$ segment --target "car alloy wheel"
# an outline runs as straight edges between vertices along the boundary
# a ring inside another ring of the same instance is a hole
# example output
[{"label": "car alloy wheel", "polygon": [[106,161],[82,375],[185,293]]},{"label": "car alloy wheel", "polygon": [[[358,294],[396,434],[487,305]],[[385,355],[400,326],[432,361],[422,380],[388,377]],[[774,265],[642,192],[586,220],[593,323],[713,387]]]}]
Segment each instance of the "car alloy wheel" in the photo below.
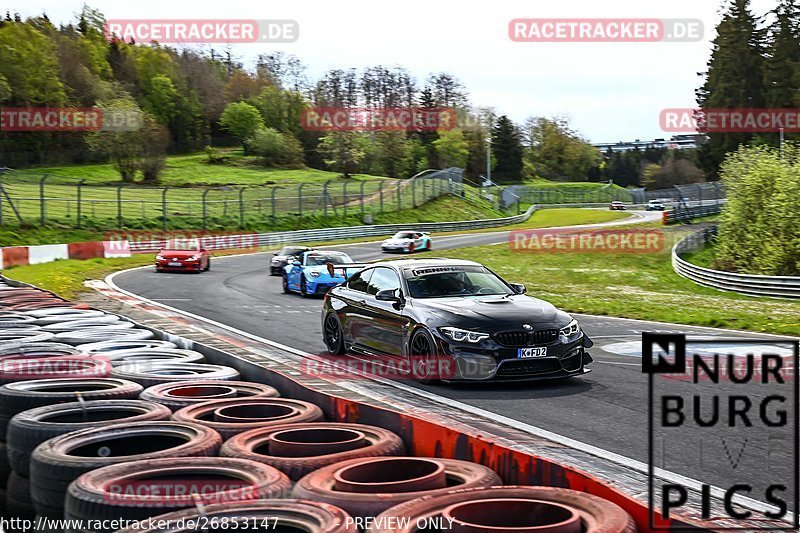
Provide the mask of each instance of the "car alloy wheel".
[{"label": "car alloy wheel", "polygon": [[290,293],[290,291],[288,283],[288,277],[284,274],[282,277],[282,284],[283,292],[286,293]]},{"label": "car alloy wheel", "polygon": [[436,366],[436,358],[434,344],[433,340],[428,332],[424,330],[421,330],[412,337],[410,350],[410,354],[414,376],[421,384],[435,384],[441,381],[433,376]]},{"label": "car alloy wheel", "polygon": [[305,298],[309,296],[307,292],[307,288],[306,279],[304,275],[301,275],[300,288],[301,295]]},{"label": "car alloy wheel", "polygon": [[345,352],[343,341],[342,329],[338,319],[334,313],[329,313],[326,317],[324,325],[324,340],[329,353],[332,355],[343,355]]},{"label": "car alloy wheel", "polygon": [[415,249],[414,243],[410,243],[408,247],[409,253],[413,253]]}]

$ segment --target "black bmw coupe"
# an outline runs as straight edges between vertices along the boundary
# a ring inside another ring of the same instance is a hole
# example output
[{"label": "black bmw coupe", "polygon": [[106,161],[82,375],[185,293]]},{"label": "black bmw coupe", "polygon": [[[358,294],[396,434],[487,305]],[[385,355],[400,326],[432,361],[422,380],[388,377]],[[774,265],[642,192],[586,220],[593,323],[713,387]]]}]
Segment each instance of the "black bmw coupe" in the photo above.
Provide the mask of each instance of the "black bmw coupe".
[{"label": "black bmw coupe", "polygon": [[[325,298],[322,315],[324,341],[331,355],[375,356],[382,360],[412,361],[416,379],[426,383],[447,379],[456,381],[523,380],[571,377],[589,372],[587,366],[593,360],[586,350],[593,345],[574,318],[545,301],[527,296],[523,285],[508,283],[484,266],[476,262],[447,259],[409,259],[376,263],[352,275],[341,285],[330,290]],[[455,368],[448,376],[438,371],[444,359],[452,361]]]}]

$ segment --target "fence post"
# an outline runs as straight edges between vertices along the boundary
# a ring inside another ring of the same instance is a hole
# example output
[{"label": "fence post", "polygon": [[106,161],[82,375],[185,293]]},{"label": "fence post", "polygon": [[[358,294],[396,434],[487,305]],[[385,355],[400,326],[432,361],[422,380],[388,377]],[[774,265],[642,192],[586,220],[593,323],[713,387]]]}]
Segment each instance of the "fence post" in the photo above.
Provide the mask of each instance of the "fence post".
[{"label": "fence post", "polygon": [[366,182],[362,181],[360,187],[360,200],[362,218],[365,213],[364,198],[364,187]]},{"label": "fence post", "polygon": [[275,194],[279,187],[278,188],[277,186],[272,188],[271,195],[271,220],[273,225],[275,224],[276,220],[276,203]]},{"label": "fence post", "polygon": [[239,190],[239,212],[240,224],[240,228],[244,228],[244,210],[243,195],[246,187],[241,187]]},{"label": "fence post", "polygon": [[169,187],[164,187],[162,191],[162,230],[166,232],[167,228],[167,202],[166,197]]},{"label": "fence post", "polygon": [[302,196],[302,191],[303,187],[307,184],[301,183],[298,187],[298,204],[299,216],[301,219],[303,215]]},{"label": "fence post", "polygon": [[382,180],[379,184],[379,196],[380,208],[380,212],[383,213],[384,206],[383,193],[383,186],[384,184]]},{"label": "fence post", "polygon": [[322,199],[323,205],[323,215],[325,220],[327,221],[328,213],[328,184],[331,182],[328,179],[323,185]]},{"label": "fence post", "polygon": [[123,185],[116,186],[117,192],[117,207],[118,229],[122,229],[123,225],[122,216],[123,216],[122,209],[122,191]]},{"label": "fence post", "polygon": [[401,186],[402,182],[398,180],[397,189],[396,187],[397,203],[397,207],[398,211],[402,209],[401,194]]},{"label": "fence post", "polygon": [[86,179],[81,179],[77,184],[77,218],[76,227],[80,230],[82,223],[81,219],[82,215],[82,207],[81,203],[82,197],[82,187],[86,181]]},{"label": "fence post", "polygon": [[416,179],[412,178],[412,208],[416,208],[417,207],[416,198]]},{"label": "fence post", "polygon": [[44,226],[46,225],[46,208],[45,193],[44,189],[45,181],[49,176],[45,173],[39,181],[40,195],[40,209],[41,225]]},{"label": "fence post", "polygon": [[202,229],[205,231],[207,228],[207,196],[211,189],[207,187],[202,194]]},{"label": "fence post", "polygon": [[343,184],[343,214],[346,218],[347,214],[347,192],[348,182],[346,178]]}]

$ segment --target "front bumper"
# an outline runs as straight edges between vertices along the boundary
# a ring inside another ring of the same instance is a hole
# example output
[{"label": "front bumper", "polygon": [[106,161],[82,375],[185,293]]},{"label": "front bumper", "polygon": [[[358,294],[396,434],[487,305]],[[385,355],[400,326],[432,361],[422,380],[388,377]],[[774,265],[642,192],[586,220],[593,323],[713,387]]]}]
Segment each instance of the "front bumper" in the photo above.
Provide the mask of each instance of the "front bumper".
[{"label": "front bumper", "polygon": [[188,272],[197,271],[201,270],[201,261],[187,262],[179,262],[182,264],[179,266],[171,266],[166,262],[155,262],[155,268],[161,271]]},{"label": "front bumper", "polygon": [[593,345],[584,333],[569,342],[556,342],[547,345],[547,357],[518,358],[518,347],[509,347],[500,345],[491,340],[480,344],[456,343],[436,335],[441,352],[454,359],[456,367],[455,381],[485,381],[492,380],[515,381],[527,381],[559,379],[582,375],[592,371],[586,366],[594,360],[586,350]]},{"label": "front bumper", "polygon": [[383,252],[407,252],[408,250],[408,246],[406,245],[382,245],[382,248],[381,246]]}]

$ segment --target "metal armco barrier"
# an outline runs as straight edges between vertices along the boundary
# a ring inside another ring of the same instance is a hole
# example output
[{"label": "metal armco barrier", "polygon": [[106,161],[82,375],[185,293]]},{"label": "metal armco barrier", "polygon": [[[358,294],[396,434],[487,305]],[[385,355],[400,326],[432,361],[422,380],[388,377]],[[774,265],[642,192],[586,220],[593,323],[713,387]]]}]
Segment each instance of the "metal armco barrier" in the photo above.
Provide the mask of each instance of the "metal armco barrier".
[{"label": "metal armco barrier", "polygon": [[[278,246],[288,243],[295,243],[368,237],[388,235],[401,230],[411,228],[422,231],[435,231],[439,232],[494,228],[523,222],[529,218],[537,207],[532,205],[522,214],[509,217],[491,219],[430,223],[391,224],[326,228],[257,234],[232,235],[205,237],[201,239],[206,249],[217,250],[266,246],[264,247]],[[165,244],[165,240],[130,242],[131,252],[140,253],[158,251]]]},{"label": "metal armco barrier", "polygon": [[672,265],[676,273],[693,281],[698,284],[726,291],[731,291],[753,296],[792,298],[800,298],[800,277],[786,276],[772,276],[743,274],[720,271],[695,265],[681,258],[681,254],[699,249],[717,235],[717,227],[713,226],[692,234],[675,244],[672,250]]},{"label": "metal armco barrier", "polygon": [[664,223],[667,224],[691,220],[700,217],[713,215],[721,213],[722,207],[724,200],[716,200],[713,204],[688,206],[685,207],[677,206],[673,209],[665,211]]}]

